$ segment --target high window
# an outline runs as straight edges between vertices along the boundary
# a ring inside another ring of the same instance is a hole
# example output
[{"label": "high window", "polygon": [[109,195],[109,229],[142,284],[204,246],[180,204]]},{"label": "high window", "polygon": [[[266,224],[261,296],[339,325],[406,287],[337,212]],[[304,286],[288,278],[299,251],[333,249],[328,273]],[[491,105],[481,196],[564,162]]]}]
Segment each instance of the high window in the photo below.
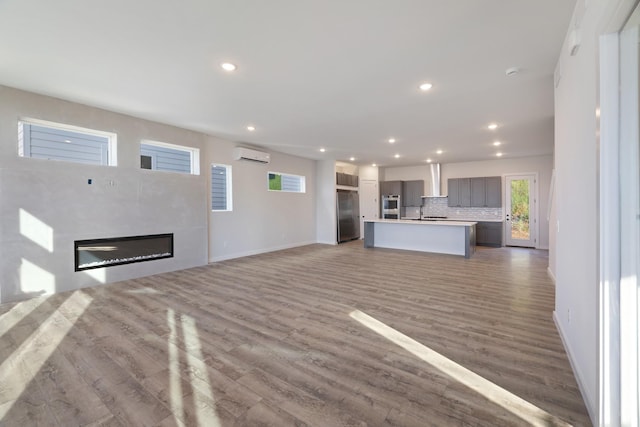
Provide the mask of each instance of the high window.
[{"label": "high window", "polygon": [[301,176],[274,172],[268,172],[268,187],[269,191],[279,191],[290,192],[305,193],[305,177]]},{"label": "high window", "polygon": [[18,139],[19,143],[18,154],[23,157],[56,160],[97,165],[116,166],[116,134],[68,125],[38,120],[27,119],[19,121],[18,132]]},{"label": "high window", "polygon": [[231,165],[213,164],[211,167],[211,207],[212,211],[232,211],[231,173]]},{"label": "high window", "polygon": [[140,145],[140,164],[143,169],[166,171],[199,175],[199,150],[195,148],[155,141],[143,140]]}]

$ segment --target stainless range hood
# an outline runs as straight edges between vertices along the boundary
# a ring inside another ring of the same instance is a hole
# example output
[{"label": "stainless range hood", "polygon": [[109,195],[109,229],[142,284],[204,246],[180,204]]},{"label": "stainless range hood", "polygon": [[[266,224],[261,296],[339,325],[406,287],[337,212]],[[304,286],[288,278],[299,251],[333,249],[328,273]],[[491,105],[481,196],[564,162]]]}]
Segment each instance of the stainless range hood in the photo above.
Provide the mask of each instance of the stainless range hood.
[{"label": "stainless range hood", "polygon": [[438,163],[430,163],[429,166],[430,183],[429,188],[429,193],[424,197],[447,197],[442,195],[441,196],[440,185],[441,177],[440,164]]}]

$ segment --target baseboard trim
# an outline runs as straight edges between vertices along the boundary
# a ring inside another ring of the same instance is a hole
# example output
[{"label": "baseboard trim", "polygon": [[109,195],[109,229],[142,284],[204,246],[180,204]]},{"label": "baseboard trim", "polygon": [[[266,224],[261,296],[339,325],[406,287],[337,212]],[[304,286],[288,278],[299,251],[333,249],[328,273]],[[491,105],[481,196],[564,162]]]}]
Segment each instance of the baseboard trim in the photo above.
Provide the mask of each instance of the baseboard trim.
[{"label": "baseboard trim", "polygon": [[597,420],[598,420],[596,408],[596,404],[588,398],[588,394],[586,392],[586,388],[582,379],[581,371],[577,367],[574,357],[574,353],[569,345],[558,317],[557,311],[554,310],[553,317],[554,322],[564,348],[568,356],[568,358],[582,397],[586,407],[591,421],[594,426],[598,425]]},{"label": "baseboard trim", "polygon": [[212,263],[232,259],[255,255],[282,250],[305,246],[318,243],[317,241],[310,241],[306,242],[301,242],[271,247],[239,252],[213,257],[209,259],[209,263]]}]

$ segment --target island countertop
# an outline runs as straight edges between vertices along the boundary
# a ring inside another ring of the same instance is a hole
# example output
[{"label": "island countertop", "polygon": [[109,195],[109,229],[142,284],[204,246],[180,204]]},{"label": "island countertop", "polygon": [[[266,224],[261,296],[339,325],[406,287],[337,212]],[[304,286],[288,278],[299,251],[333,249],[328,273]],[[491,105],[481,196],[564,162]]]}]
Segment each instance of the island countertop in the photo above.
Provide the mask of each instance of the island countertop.
[{"label": "island countertop", "polygon": [[365,220],[364,222],[380,223],[401,224],[424,225],[436,225],[459,226],[470,226],[478,224],[476,221],[470,221],[448,220],[432,220],[402,219],[398,220],[392,219],[377,219],[373,220]]}]

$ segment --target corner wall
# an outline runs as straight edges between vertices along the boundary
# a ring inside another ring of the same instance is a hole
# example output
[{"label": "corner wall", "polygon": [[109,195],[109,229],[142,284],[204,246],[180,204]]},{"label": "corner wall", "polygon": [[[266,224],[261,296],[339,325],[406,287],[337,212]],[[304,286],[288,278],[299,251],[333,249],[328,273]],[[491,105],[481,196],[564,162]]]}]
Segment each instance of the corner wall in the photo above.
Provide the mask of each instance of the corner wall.
[{"label": "corner wall", "polygon": [[[206,214],[206,177],[139,169],[139,142],[144,138],[203,149],[205,135],[53,98],[0,86],[0,302],[4,302],[197,266],[207,263]],[[117,133],[118,167],[100,166],[18,157],[18,122],[19,118],[32,118]],[[74,272],[74,240],[151,234],[174,233],[174,258]],[[47,240],[49,244],[43,245],[41,239]]]},{"label": "corner wall", "polygon": [[337,244],[337,223],[336,200],[336,169],[335,160],[320,160],[316,162],[317,168],[317,187],[316,216],[317,220],[316,225],[316,238],[318,243],[331,244]]},{"label": "corner wall", "polygon": [[[234,143],[213,137],[207,137],[202,174],[211,182],[211,163],[230,165],[232,169],[232,202],[233,210],[228,212],[212,212],[210,206],[210,195],[206,198],[209,222],[209,261],[212,262],[309,244],[316,242],[316,161],[270,151],[271,162],[267,165],[244,160],[233,160],[233,148],[247,144]],[[278,172],[305,176],[306,193],[268,191],[268,172]]]},{"label": "corner wall", "polygon": [[[605,0],[601,1],[578,1],[556,68],[555,113],[555,166],[556,172],[554,205],[555,211],[551,254],[555,257],[556,303],[554,317],[593,423],[597,424],[599,419],[598,362],[599,347],[598,343],[599,223],[598,211],[600,202],[598,191],[599,173],[599,125],[596,112],[599,108],[599,37],[605,33],[618,31],[623,21],[614,23],[612,18],[619,18],[632,9],[635,1],[623,0]],[[578,27],[581,42],[576,55],[569,55],[569,32]]]}]

